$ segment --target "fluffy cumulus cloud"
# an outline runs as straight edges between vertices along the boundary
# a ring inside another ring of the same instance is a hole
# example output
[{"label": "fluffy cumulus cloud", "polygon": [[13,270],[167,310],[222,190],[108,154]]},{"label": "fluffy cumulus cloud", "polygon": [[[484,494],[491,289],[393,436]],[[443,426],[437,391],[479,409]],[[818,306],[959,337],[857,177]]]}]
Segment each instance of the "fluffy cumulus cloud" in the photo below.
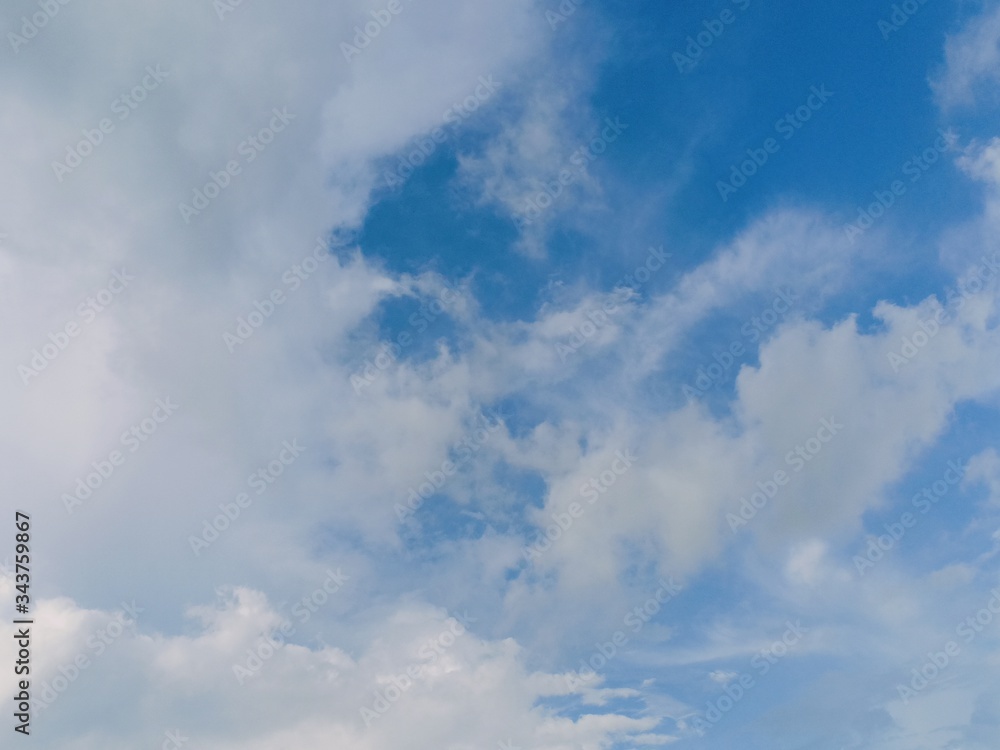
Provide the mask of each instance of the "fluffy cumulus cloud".
[{"label": "fluffy cumulus cloud", "polygon": [[[840,121],[880,123],[879,99],[921,125],[869,137],[925,145],[927,130],[961,125],[941,163],[901,190],[890,186],[901,159],[809,121],[723,204],[712,186],[789,102],[773,93],[774,61],[751,52],[772,33],[793,44],[779,15],[739,0],[710,11],[623,9],[610,4],[399,0],[287,6],[229,0],[181,5],[18,1],[3,13],[0,222],[0,429],[5,517],[0,603],[7,619],[28,596],[31,635],[0,639],[6,696],[24,691],[10,667],[30,653],[30,733],[41,746],[77,750],[152,747],[270,750],[292,746],[601,749],[671,745],[712,748],[752,743],[823,748],[989,748],[1000,724],[998,510],[1000,136],[988,116],[997,66],[997,8],[926,7],[877,44],[931,76],[888,98],[862,61],[834,88],[873,87]],[[820,48],[799,63],[814,83],[828,58]],[[27,548],[16,548],[15,510],[30,516]],[[670,57],[678,49],[699,62],[679,74]],[[831,38],[853,32],[829,18]]]}]

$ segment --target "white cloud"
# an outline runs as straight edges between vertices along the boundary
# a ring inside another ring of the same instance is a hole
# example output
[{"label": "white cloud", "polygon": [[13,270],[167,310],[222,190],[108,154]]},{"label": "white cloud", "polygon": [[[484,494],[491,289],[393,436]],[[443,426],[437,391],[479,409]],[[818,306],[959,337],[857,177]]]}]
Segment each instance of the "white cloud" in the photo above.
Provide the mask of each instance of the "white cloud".
[{"label": "white cloud", "polygon": [[969,19],[960,31],[947,37],[945,45],[945,61],[943,70],[933,78],[932,85],[939,102],[945,108],[970,104],[987,92],[986,86],[1000,75],[1000,7],[990,2],[982,13]]},{"label": "white cloud", "polygon": [[[999,351],[994,282],[970,299],[896,372],[889,357],[941,308],[933,298],[915,306],[878,303],[873,330],[861,330],[854,316],[823,324],[811,316],[841,288],[854,261],[840,231],[820,209],[780,208],[756,218],[665,293],[633,295],[563,363],[556,346],[614,293],[583,288],[560,291],[532,317],[502,324],[488,319],[467,289],[449,312],[461,346],[420,333],[426,357],[394,361],[359,394],[349,379],[379,348],[378,316],[387,300],[436,298],[446,281],[434,273],[394,274],[347,244],[293,288],[284,278],[329,228],[354,229],[368,210],[380,161],[441,122],[442,113],[490,73],[510,88],[533,76],[538,84],[495,104],[502,127],[481,153],[462,156],[461,176],[507,212],[560,169],[568,145],[588,136],[598,120],[582,103],[592,70],[546,71],[545,16],[529,1],[467,6],[451,1],[409,5],[349,64],[338,46],[378,3],[309,4],[300,11],[245,2],[220,22],[210,6],[70,4],[15,58],[0,87],[0,139],[19,145],[0,154],[7,187],[0,189],[0,317],[5,507],[30,502],[38,537],[38,679],[51,682],[78,652],[96,657],[38,723],[52,745],[77,750],[151,745],[177,726],[207,748],[447,746],[605,747],[613,740],[665,745],[682,701],[621,685],[566,689],[565,624],[606,635],[647,592],[620,583],[633,566],[689,580],[731,555],[745,559],[744,576],[779,602],[803,605],[814,586],[830,593],[813,611],[835,621],[815,631],[811,652],[919,653],[918,637],[895,643],[890,632],[931,609],[916,583],[938,590],[976,575],[970,567],[948,566],[916,582],[889,565],[855,588],[836,547],[940,438],[957,406],[996,399]],[[788,284],[803,301],[750,351],[725,411],[696,403],[653,406],[638,387],[683,353],[685,339],[718,314],[751,315]],[[405,545],[394,508],[470,434],[483,407],[506,399],[526,403],[527,424],[502,426],[444,490],[484,531],[434,544],[430,562]],[[701,643],[673,648],[674,626],[654,621],[642,632],[652,643],[672,645],[660,663],[701,665],[744,656],[769,642],[780,619],[711,622]],[[353,584],[306,623],[242,686],[231,671],[266,634],[291,620],[286,609],[342,562]],[[359,712],[449,626],[446,599],[481,604],[480,621],[429,666],[367,732]],[[121,435],[168,396],[181,407],[71,516],[60,498],[123,444]],[[845,426],[736,536],[725,520],[749,496],[831,417]],[[61,183],[51,167],[158,63],[170,73]],[[981,29],[951,40],[944,96],[958,101],[989,68],[989,39]],[[987,203],[971,262],[995,243],[996,142],[988,142],[959,163],[986,186]],[[542,558],[511,581],[524,544],[575,501],[586,510]],[[231,159],[241,159],[241,173],[187,225],[177,209]],[[287,297],[232,354],[222,338],[275,289]],[[146,611],[97,657],[88,639],[113,624],[118,601],[135,598]],[[189,542],[243,492],[254,501],[196,558]],[[292,439],[307,450],[259,495],[247,481]],[[77,308],[123,266],[136,279],[92,320]],[[295,117],[252,162],[238,147],[285,106]],[[81,329],[26,386],[17,370],[70,324]],[[600,204],[600,186],[591,173],[566,192],[566,209]],[[570,719],[538,701],[561,695],[602,710]],[[539,509],[500,470],[525,473],[544,485]],[[969,470],[996,495],[996,455],[984,451]],[[521,250],[542,255],[547,218],[523,235]],[[615,479],[592,505],[580,488],[610,471]],[[112,702],[124,706],[113,723],[89,724]],[[636,453],[627,471],[610,470],[620,450]],[[618,712],[620,699],[640,700],[640,711]],[[716,682],[733,673],[715,663]],[[14,591],[0,581],[5,607]]]},{"label": "white cloud", "polygon": [[[216,605],[192,608],[189,614],[197,623],[184,635],[164,635],[146,622],[142,608],[121,627],[119,613],[81,609],[69,599],[41,600],[35,609],[33,694],[48,704],[36,712],[34,736],[42,742],[80,750],[146,746],[167,730],[178,729],[200,747],[218,750],[240,747],[269,750],[300,744],[342,742],[355,747],[382,748],[408,741],[429,745],[497,747],[500,741],[556,750],[570,743],[597,748],[615,737],[647,732],[658,725],[658,719],[637,719],[618,714],[584,714],[575,720],[563,719],[533,705],[536,699],[553,693],[544,686],[555,677],[526,673],[519,648],[510,640],[489,641],[479,638],[472,623],[467,631],[456,618],[427,605],[402,605],[366,635],[366,643],[353,655],[331,644],[316,647],[300,643],[305,629],[300,618],[279,614],[260,592],[241,588],[222,593]],[[13,605],[13,584],[0,580],[3,605]],[[14,642],[6,638],[0,652],[8,663],[14,659]],[[111,701],[119,708],[113,714],[101,708]]]}]

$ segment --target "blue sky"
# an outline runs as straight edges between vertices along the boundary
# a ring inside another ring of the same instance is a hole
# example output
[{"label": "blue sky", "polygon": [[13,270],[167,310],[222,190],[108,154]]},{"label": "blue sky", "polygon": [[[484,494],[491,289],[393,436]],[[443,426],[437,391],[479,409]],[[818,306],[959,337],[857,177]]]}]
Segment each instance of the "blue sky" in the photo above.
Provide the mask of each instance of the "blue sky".
[{"label": "blue sky", "polygon": [[[7,46],[0,92],[5,186],[0,217],[0,314],[5,507],[32,515],[32,731],[40,746],[72,750],[160,747],[268,750],[291,747],[616,750],[656,747],[842,750],[993,750],[1000,722],[1000,457],[997,452],[1000,193],[1000,7],[994,2],[693,3],[491,0],[470,7],[455,0],[252,3],[51,5],[20,0],[0,20]],[[9,556],[0,572],[0,601],[12,607],[17,593]],[[112,106],[125,95],[136,104],[124,120]]]}]

